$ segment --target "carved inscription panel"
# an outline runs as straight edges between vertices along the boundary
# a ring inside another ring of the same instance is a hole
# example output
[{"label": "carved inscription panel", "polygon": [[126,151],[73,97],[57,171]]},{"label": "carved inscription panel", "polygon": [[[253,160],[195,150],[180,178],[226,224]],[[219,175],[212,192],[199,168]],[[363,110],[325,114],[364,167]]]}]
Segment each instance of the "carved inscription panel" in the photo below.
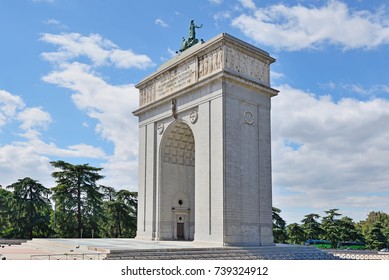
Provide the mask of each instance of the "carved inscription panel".
[{"label": "carved inscription panel", "polygon": [[157,78],[155,85],[156,97],[156,101],[194,83],[195,81],[196,62],[194,58],[188,62],[173,69],[163,74]]},{"label": "carved inscription panel", "polygon": [[215,73],[224,69],[239,73],[243,76],[247,76],[266,85],[270,85],[270,65],[269,61],[265,61],[260,58],[254,57],[228,46],[224,47],[220,46],[206,53],[190,59],[184,63],[162,73],[148,82],[150,83],[140,89],[140,98],[139,103],[141,107],[161,99],[189,86],[197,82],[196,79],[201,80],[206,78]]},{"label": "carved inscription panel", "polygon": [[140,106],[143,106],[158,100],[164,97],[172,94],[194,83],[195,83],[196,75],[195,73],[196,69],[196,59],[194,58],[189,61],[175,68],[160,75],[153,80],[153,83],[141,89],[140,90],[140,98],[139,102]]}]

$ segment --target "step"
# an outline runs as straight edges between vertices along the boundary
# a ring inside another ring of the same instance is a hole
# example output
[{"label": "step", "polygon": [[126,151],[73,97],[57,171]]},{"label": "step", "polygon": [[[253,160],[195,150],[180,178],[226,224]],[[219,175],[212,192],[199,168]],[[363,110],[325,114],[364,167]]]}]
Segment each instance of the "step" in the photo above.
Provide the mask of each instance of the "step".
[{"label": "step", "polygon": [[227,247],[215,248],[183,249],[153,250],[121,250],[112,251],[107,255],[107,259],[157,259],[240,259],[244,260],[251,259],[265,259],[269,260],[274,259],[296,260],[323,259],[327,260],[332,259],[338,259],[338,258],[321,250],[314,248],[300,246],[302,247],[261,247],[239,248],[231,248]]}]

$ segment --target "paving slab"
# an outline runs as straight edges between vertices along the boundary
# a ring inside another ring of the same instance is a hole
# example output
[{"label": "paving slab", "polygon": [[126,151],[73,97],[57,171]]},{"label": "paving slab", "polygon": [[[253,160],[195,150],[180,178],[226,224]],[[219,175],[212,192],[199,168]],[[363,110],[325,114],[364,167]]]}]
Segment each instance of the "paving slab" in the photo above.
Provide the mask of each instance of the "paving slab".
[{"label": "paving slab", "polygon": [[4,245],[0,246],[0,259],[5,258],[8,260],[28,260],[32,258],[39,258],[39,256],[55,255],[68,254],[66,255],[108,253],[112,250],[131,250],[153,250],[168,249],[191,248],[204,248],[217,247],[217,245],[207,244],[198,244],[193,242],[181,241],[167,241],[159,242],[139,240],[127,238],[119,239],[73,239],[57,238],[53,239],[47,238],[36,238],[20,245]]},{"label": "paving slab", "polygon": [[211,243],[203,243],[183,241],[159,241],[161,242],[133,239],[68,239],[59,238],[55,239],[34,239],[20,245],[0,246],[0,258],[6,258],[6,260],[70,260],[109,259],[113,260],[124,259],[237,259],[333,259],[334,256],[312,247],[293,245],[289,245],[241,247],[234,246],[230,247],[222,247],[219,245]]}]

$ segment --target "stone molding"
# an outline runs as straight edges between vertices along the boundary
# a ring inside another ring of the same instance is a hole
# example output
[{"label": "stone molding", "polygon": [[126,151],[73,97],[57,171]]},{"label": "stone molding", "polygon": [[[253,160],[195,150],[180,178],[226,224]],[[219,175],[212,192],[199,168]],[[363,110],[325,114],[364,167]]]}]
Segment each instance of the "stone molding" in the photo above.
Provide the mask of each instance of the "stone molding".
[{"label": "stone molding", "polygon": [[[186,89],[196,84],[201,81],[219,73],[231,73],[238,76],[262,87],[270,89],[270,66],[275,60],[266,52],[225,33],[222,33],[209,41],[189,49],[178,55],[160,67],[157,72],[144,79],[136,86],[139,90],[139,108],[142,109],[160,100],[181,94]],[[268,90],[273,96],[277,95],[277,91],[273,90]],[[133,113],[137,114],[139,109]]]}]

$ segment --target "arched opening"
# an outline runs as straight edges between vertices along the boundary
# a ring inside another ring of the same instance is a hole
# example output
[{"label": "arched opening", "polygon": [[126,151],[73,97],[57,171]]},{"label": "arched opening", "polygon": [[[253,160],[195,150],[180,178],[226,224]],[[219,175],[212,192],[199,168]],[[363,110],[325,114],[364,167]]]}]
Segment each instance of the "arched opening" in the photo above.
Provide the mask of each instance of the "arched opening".
[{"label": "arched opening", "polygon": [[160,151],[160,173],[159,196],[159,240],[194,240],[195,176],[195,145],[193,132],[189,126],[183,122],[175,122],[168,127],[163,136]]}]

